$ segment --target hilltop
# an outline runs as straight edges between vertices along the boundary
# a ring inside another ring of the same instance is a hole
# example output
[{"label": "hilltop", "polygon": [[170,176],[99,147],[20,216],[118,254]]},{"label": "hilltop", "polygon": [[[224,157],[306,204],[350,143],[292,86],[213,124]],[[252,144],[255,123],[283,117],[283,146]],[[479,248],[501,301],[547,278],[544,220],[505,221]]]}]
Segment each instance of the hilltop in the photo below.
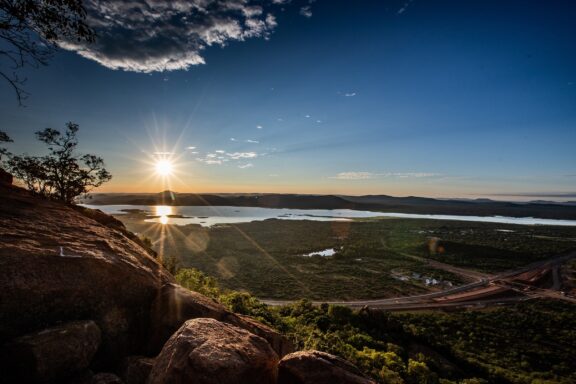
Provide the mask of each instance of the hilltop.
[{"label": "hilltop", "polygon": [[309,383],[313,374],[315,382],[343,382],[370,383],[374,382],[349,363],[335,356],[311,353],[287,354],[293,350],[291,342],[275,330],[249,317],[232,313],[220,304],[200,294],[181,287],[156,259],[155,252],[149,249],[117,220],[100,212],[40,198],[7,183],[0,183],[0,293],[0,376],[9,382],[28,383],[176,383],[180,382],[217,383]]}]

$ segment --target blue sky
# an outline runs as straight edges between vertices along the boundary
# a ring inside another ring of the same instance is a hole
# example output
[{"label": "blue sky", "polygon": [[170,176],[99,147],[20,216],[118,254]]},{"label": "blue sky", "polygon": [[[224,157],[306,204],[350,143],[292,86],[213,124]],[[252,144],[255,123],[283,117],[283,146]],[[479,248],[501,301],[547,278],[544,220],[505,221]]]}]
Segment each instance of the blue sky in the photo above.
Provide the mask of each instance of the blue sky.
[{"label": "blue sky", "polygon": [[[42,149],[34,140],[33,132],[46,127],[61,128],[68,120],[80,124],[81,151],[100,154],[115,177],[102,191],[157,191],[165,186],[152,176],[154,158],[173,156],[177,168],[167,185],[180,192],[275,192],[406,195],[458,197],[521,195],[576,194],[576,6],[566,1],[290,1],[274,0],[267,2],[228,2],[239,7],[215,6],[211,13],[189,9],[163,21],[166,10],[159,10],[142,28],[134,8],[101,9],[95,2],[89,3],[92,24],[108,15],[134,26],[129,32],[111,23],[97,23],[102,41],[92,48],[65,43],[48,67],[26,70],[28,97],[25,108],[19,107],[9,86],[0,83],[0,127],[15,139],[10,151],[36,153]],[[142,31],[161,39],[142,40]],[[181,2],[157,2],[169,8]]]}]

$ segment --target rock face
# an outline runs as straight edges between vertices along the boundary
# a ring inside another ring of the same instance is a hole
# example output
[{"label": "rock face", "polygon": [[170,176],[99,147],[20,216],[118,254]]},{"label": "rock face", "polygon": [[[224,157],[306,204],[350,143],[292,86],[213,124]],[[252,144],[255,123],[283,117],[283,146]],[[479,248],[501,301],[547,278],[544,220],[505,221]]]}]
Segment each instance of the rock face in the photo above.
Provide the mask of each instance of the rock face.
[{"label": "rock face", "polygon": [[353,365],[347,361],[336,356],[327,353],[316,351],[302,351],[290,354],[284,357],[279,363],[278,380],[278,384],[375,384],[377,382],[367,377]]},{"label": "rock face", "polygon": [[101,333],[97,325],[92,321],[69,323],[17,338],[3,347],[0,351],[0,376],[4,378],[10,378],[19,382],[42,382],[65,378],[85,370],[90,364],[100,344]]},{"label": "rock face", "polygon": [[122,378],[126,384],[146,384],[149,375],[151,371],[154,364],[154,359],[141,356],[129,356],[125,361],[123,365],[122,372]]},{"label": "rock face", "polygon": [[100,224],[66,205],[36,197],[18,188],[0,186],[0,316],[0,345],[14,338],[64,322],[88,319],[93,320],[102,331],[102,345],[95,359],[104,363],[117,360],[121,356],[140,353],[144,349],[149,331],[149,316],[151,305],[161,285],[174,281],[172,277],[141,247],[118,231]]},{"label": "rock face", "polygon": [[157,358],[149,378],[148,384],[182,384],[186,383],[205,384],[272,384],[276,382],[276,373],[278,357],[267,342],[262,338],[235,326],[212,319],[202,318],[187,321],[168,341]]},{"label": "rock face", "polygon": [[151,324],[154,332],[151,338],[150,353],[157,354],[166,341],[175,331],[179,329],[186,320],[194,318],[211,318],[238,326],[266,339],[278,355],[282,356],[293,351],[293,346],[290,341],[276,331],[247,316],[237,315],[227,310],[220,304],[198,293],[190,291],[176,284],[165,284],[159,292],[152,306]]}]

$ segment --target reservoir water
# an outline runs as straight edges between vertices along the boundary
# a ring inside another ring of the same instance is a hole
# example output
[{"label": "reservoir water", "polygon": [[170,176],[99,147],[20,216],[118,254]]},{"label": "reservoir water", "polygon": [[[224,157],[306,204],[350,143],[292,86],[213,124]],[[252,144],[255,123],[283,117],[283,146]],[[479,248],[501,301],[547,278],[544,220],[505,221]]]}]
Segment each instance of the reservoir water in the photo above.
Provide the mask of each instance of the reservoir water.
[{"label": "reservoir water", "polygon": [[506,224],[576,226],[576,220],[545,219],[526,217],[521,218],[497,216],[471,216],[395,213],[364,211],[341,209],[328,210],[324,209],[285,209],[250,207],[214,206],[209,207],[203,206],[156,206],[134,205],[83,205],[88,208],[99,209],[108,214],[123,214],[135,210],[148,214],[147,222],[156,222],[164,224],[182,225],[197,224],[207,227],[219,224],[227,224],[242,223],[270,219],[297,220],[332,221],[349,221],[353,219],[382,217],[424,219],[484,222]]}]

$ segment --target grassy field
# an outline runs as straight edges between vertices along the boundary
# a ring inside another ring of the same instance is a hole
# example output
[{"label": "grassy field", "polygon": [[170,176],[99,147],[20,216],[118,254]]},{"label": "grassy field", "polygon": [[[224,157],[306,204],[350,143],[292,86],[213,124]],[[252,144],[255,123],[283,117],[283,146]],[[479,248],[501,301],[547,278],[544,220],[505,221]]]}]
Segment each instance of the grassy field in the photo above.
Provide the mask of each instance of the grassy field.
[{"label": "grassy field", "polygon": [[[182,267],[193,267],[218,278],[224,288],[247,291],[260,298],[292,299],[306,298],[319,300],[340,299],[379,298],[428,292],[450,284],[462,284],[463,278],[450,272],[428,266],[426,259],[430,258],[450,264],[491,272],[513,268],[576,247],[576,228],[563,227],[523,226],[467,222],[401,219],[366,220],[350,222],[331,222],[270,220],[232,225],[221,225],[206,229],[197,225],[180,226],[145,223],[141,214],[117,216],[127,225],[128,229],[152,240],[153,248],[167,257],[176,257]],[[333,247],[338,252],[332,257],[313,256],[309,257],[301,255]],[[436,286],[426,286],[425,278],[434,278],[444,283]]]}]

